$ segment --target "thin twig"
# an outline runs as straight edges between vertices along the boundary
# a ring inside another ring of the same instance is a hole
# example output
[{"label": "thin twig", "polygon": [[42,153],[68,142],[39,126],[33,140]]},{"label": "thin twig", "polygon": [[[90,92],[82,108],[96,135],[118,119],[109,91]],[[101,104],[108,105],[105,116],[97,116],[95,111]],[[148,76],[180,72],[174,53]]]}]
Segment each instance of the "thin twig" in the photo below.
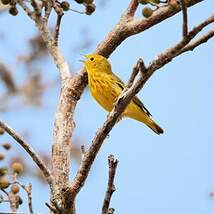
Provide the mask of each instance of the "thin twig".
[{"label": "thin twig", "polygon": [[33,212],[32,199],[32,185],[30,182],[27,188],[26,186],[26,190],[28,197],[28,205],[30,214],[31,214],[35,213]]},{"label": "thin twig", "polygon": [[8,192],[5,190],[4,189],[0,189],[2,192],[8,196]]},{"label": "thin twig", "polygon": [[31,4],[35,11],[35,15],[37,16],[41,16],[41,10],[39,6],[38,5],[37,1],[35,0],[31,0]]},{"label": "thin twig", "polygon": [[114,180],[117,167],[118,163],[118,161],[116,158],[115,160],[113,155],[109,155],[108,160],[109,171],[108,178],[108,183],[106,192],[105,197],[103,202],[102,213],[103,214],[108,214],[109,208],[110,203],[112,195],[116,189],[114,184]]},{"label": "thin twig", "polygon": [[160,8],[160,5],[154,2],[150,1],[149,0],[149,4],[156,7],[156,10]]},{"label": "thin twig", "polygon": [[55,28],[55,32],[54,36],[55,46],[58,46],[58,42],[60,29],[60,23],[61,25],[62,16],[65,14],[62,12],[58,14],[57,15],[57,20]]},{"label": "thin twig", "polygon": [[143,59],[140,58],[138,61],[138,63],[139,71],[140,71],[142,76],[143,76],[147,73],[147,69],[144,63]]},{"label": "thin twig", "polygon": [[143,60],[140,58],[137,62],[135,66],[133,67],[131,75],[129,79],[126,87],[127,89],[131,87],[133,84],[135,79],[139,72],[141,72],[141,73],[143,76],[146,72],[146,68]]},{"label": "thin twig", "polygon": [[197,47],[202,44],[207,42],[210,39],[214,37],[214,30],[212,30],[208,32],[202,36],[192,41],[182,49],[180,53],[177,54],[180,55],[180,54],[188,51],[192,51]]},{"label": "thin twig", "polygon": [[21,145],[24,150],[30,155],[33,160],[37,165],[40,169],[50,186],[52,186],[52,178],[51,174],[49,170],[37,153],[33,150],[31,146],[24,141],[21,136],[20,136],[11,128],[6,124],[4,122],[0,121],[0,127],[4,130],[20,145]]},{"label": "thin twig", "polygon": [[131,0],[131,1],[126,11],[123,16],[124,16],[128,17],[126,18],[133,17],[137,9],[138,5],[138,0]]},{"label": "thin twig", "polygon": [[46,45],[49,52],[53,58],[56,65],[59,71],[61,79],[64,81],[66,79],[70,78],[71,76],[71,74],[68,63],[67,62],[61,52],[58,46],[55,45],[55,41],[48,27],[48,22],[43,20],[45,19],[39,18],[36,20],[36,24]]},{"label": "thin twig", "polygon": [[16,213],[17,211],[17,207],[18,209],[17,205],[17,201],[18,203],[16,195],[12,192],[10,191],[8,194],[8,196],[10,207],[13,213]]},{"label": "thin twig", "polygon": [[45,202],[45,204],[53,213],[57,213],[57,209],[50,205],[49,203]]},{"label": "thin twig", "polygon": [[45,6],[45,10],[44,21],[47,23],[52,10],[52,1],[48,1],[44,3],[47,4]]},{"label": "thin twig", "polygon": [[83,145],[81,145],[81,159],[83,159],[86,151],[85,150],[85,146]]},{"label": "thin twig", "polygon": [[181,2],[182,16],[183,17],[182,28],[183,37],[186,37],[188,33],[188,22],[187,11],[187,7],[185,1],[186,0],[180,0]]},{"label": "thin twig", "polygon": [[30,182],[28,186],[26,186],[21,183],[16,179],[15,180],[14,184],[18,184],[27,194],[28,200],[29,214],[33,214],[34,212],[33,213],[32,198],[32,185]]},{"label": "thin twig", "polygon": [[127,88],[130,88],[132,85],[135,79],[139,72],[139,62],[137,62],[135,66],[133,68],[131,75],[127,84]]},{"label": "thin twig", "polygon": [[32,15],[34,14],[32,10],[27,6],[23,0],[17,0],[17,1],[19,4],[31,19],[35,20],[34,16]]},{"label": "thin twig", "polygon": [[[133,21],[128,22],[126,28],[127,26],[129,36],[142,32],[161,22],[170,17],[176,14],[181,10],[180,7],[175,8],[172,10],[170,6],[170,5],[166,7],[161,7],[152,14],[152,16],[146,19],[144,18],[138,18],[131,20]],[[190,7],[204,0],[186,0],[186,7]]]},{"label": "thin twig", "polygon": [[85,11],[79,11],[75,9],[69,8],[69,10],[80,14],[85,14]]}]

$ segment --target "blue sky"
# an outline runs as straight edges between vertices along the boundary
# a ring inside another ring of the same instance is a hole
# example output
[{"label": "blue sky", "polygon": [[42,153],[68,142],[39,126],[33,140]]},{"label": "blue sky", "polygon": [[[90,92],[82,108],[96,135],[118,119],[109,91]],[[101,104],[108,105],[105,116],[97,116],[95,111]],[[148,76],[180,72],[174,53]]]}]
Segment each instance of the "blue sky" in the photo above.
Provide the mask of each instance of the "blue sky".
[{"label": "blue sky", "polygon": [[[182,213],[207,214],[213,213],[214,207],[214,200],[207,195],[214,189],[213,152],[214,148],[213,115],[214,103],[212,97],[214,76],[213,71],[214,64],[213,57],[214,39],[209,42],[196,49],[177,58],[153,75],[139,94],[145,105],[151,112],[154,118],[165,131],[164,135],[158,136],[142,124],[133,120],[125,119],[115,126],[109,137],[105,142],[99,154],[85,186],[80,193],[77,199],[77,213],[100,213],[107,181],[107,155],[112,154],[119,159],[119,163],[115,183],[117,189],[112,198],[111,206],[115,208],[117,213],[178,214]],[[129,1],[125,0],[117,4],[113,1],[107,3],[105,9],[98,7],[95,13],[91,16],[85,16],[71,12],[64,14],[60,37],[61,49],[72,68],[77,71],[81,68],[80,55],[92,52],[96,46],[116,23]],[[142,57],[147,64],[162,51],[169,47],[181,38],[181,13],[141,34],[133,36],[121,44],[109,59],[115,73],[126,82],[133,66],[138,58]],[[31,133],[30,143],[38,151],[44,150],[51,151],[53,120],[60,88],[59,85],[45,94],[42,108],[28,107],[5,113],[0,113],[0,117],[6,121],[15,129],[21,132],[27,128]],[[16,65],[16,55],[25,53],[29,47],[26,43],[27,39],[35,34],[36,30],[33,23],[21,13],[15,18],[5,14],[1,15],[0,24],[0,31],[5,33],[8,39],[8,44],[0,44],[0,56],[8,63],[21,83],[23,66]],[[76,121],[75,138],[81,138],[88,147],[97,129],[101,126],[106,118],[106,113],[90,96],[86,90],[77,106],[75,114]],[[207,0],[189,10],[189,23],[191,27],[203,20],[213,13],[214,1]],[[32,178],[33,186],[34,210],[38,213],[48,213],[43,201],[48,201],[48,190],[44,185]],[[82,26],[88,26],[90,36],[94,42],[89,50],[80,50],[75,52],[71,49],[77,42],[81,44],[79,29]],[[51,60],[44,65],[46,78],[55,78],[58,73]],[[73,163],[71,174],[73,175],[77,168],[77,164]],[[23,150],[17,146],[17,153]],[[24,204],[20,210],[26,211]],[[1,207],[0,211],[5,211],[5,207]],[[30,178],[23,178],[26,183]],[[70,3],[78,8],[78,4]]]}]

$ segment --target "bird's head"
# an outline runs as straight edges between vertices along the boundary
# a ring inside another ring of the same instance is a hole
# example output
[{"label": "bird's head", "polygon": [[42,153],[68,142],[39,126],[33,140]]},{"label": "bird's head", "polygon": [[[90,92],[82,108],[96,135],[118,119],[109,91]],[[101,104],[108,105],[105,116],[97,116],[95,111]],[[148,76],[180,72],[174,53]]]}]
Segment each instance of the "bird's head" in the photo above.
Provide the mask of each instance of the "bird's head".
[{"label": "bird's head", "polygon": [[100,55],[96,54],[88,54],[84,56],[86,57],[86,60],[83,62],[85,62],[85,66],[87,71],[89,75],[96,72],[111,73],[111,66],[107,59],[104,57]]}]

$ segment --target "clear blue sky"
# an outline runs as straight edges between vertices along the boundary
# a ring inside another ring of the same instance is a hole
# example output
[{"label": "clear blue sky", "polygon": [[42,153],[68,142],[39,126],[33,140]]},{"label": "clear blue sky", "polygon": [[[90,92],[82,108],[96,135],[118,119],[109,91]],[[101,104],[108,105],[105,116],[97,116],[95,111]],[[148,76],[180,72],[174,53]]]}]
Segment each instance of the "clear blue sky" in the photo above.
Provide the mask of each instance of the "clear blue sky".
[{"label": "clear blue sky", "polygon": [[[214,158],[213,154],[214,148],[213,115],[214,103],[212,96],[214,89],[213,57],[214,39],[193,51],[179,57],[156,73],[147,83],[139,95],[143,100],[145,105],[151,112],[154,118],[165,130],[164,136],[157,136],[142,124],[132,120],[126,119],[119,123],[113,130],[103,146],[85,186],[79,195],[77,201],[77,210],[79,214],[90,213],[100,213],[107,180],[107,155],[112,154],[119,159],[119,163],[115,183],[117,190],[113,196],[111,206],[116,209],[116,213],[177,214],[186,213],[191,214],[212,214],[214,209],[214,200],[208,197],[208,193],[214,189],[214,172],[213,168]],[[95,13],[89,17],[71,12],[64,14],[60,38],[62,50],[73,69],[77,70],[82,66],[79,62],[80,54],[88,53],[94,50],[97,44],[116,23],[129,1],[125,0],[120,2],[109,1],[104,9],[98,7]],[[142,34],[134,36],[125,41],[110,57],[114,72],[126,81],[136,60],[141,56],[147,64],[158,54],[181,38],[181,13]],[[15,129],[21,132],[27,128],[33,133],[30,142],[37,151],[46,150],[51,152],[53,119],[59,93],[59,85],[45,94],[42,108],[27,107],[6,113],[0,113],[0,117],[6,121]],[[33,23],[21,13],[15,18],[8,15],[1,15],[0,24],[0,31],[5,32],[8,39],[8,44],[0,44],[0,57],[10,64],[11,68],[21,82],[23,66],[16,65],[16,55],[25,53],[29,48],[26,44],[27,38],[34,35],[36,31]],[[81,137],[87,146],[89,145],[97,129],[102,125],[107,115],[89,95],[86,90],[81,100],[78,104],[75,116],[76,122],[75,138]],[[189,22],[191,27],[204,19],[213,13],[214,4],[213,0],[207,0],[189,10]],[[33,190],[34,208],[37,213],[49,213],[44,204],[48,199],[48,189],[39,182],[31,179],[33,183]],[[81,44],[79,26],[86,26],[90,29],[89,33],[94,42],[90,50],[82,50],[74,52],[72,48],[77,42]],[[54,79],[58,72],[51,61],[44,65],[46,76]],[[71,173],[78,168],[74,164]],[[21,210],[26,211],[24,204]],[[79,7],[72,2],[73,7]],[[29,178],[23,180],[28,183]],[[23,150],[17,147],[18,152]],[[6,209],[0,208],[0,212]]]}]

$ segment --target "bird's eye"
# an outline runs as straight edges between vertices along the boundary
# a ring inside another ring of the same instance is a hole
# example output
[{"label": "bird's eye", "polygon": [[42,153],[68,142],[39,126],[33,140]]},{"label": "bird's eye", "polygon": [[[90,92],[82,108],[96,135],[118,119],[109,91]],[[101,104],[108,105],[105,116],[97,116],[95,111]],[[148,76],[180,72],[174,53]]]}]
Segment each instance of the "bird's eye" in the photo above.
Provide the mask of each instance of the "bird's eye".
[{"label": "bird's eye", "polygon": [[95,59],[92,57],[89,59],[92,61]]}]

